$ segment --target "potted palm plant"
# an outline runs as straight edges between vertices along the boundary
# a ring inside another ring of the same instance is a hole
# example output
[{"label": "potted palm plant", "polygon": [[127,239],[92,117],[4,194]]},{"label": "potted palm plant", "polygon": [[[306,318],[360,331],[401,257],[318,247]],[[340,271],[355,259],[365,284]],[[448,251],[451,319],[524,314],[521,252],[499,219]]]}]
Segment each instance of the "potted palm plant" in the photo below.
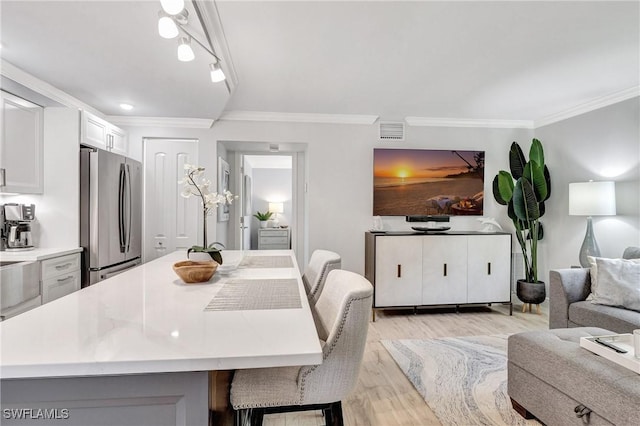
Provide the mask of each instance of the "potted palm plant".
[{"label": "potted palm plant", "polygon": [[538,280],[538,241],[543,238],[543,227],[540,219],[545,213],[545,201],[550,197],[551,189],[550,174],[545,164],[543,148],[541,142],[537,139],[533,139],[530,149],[528,161],[519,145],[515,141],[511,144],[509,155],[510,173],[501,169],[493,181],[493,194],[495,199],[499,204],[507,206],[508,215],[515,227],[515,234],[523,254],[524,261],[525,277],[517,282],[517,296],[523,303],[538,304],[545,300],[546,295],[544,282]]},{"label": "potted palm plant", "polygon": [[267,225],[267,221],[272,217],[273,213],[269,211],[267,211],[264,213],[257,211],[258,212],[252,216],[256,217],[260,222],[260,227],[265,229]]}]

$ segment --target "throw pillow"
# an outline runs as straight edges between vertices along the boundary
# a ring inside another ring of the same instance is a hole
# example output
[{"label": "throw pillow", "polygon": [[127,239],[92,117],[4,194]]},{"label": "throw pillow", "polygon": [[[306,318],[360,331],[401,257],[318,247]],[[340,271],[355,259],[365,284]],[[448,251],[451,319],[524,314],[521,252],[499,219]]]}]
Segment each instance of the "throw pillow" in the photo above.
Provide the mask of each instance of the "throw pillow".
[{"label": "throw pillow", "polygon": [[640,311],[640,259],[627,260],[623,259],[615,259],[595,258],[596,263],[597,275],[596,280],[597,284],[594,292],[592,302],[594,303],[612,306],[617,306],[636,311]]}]

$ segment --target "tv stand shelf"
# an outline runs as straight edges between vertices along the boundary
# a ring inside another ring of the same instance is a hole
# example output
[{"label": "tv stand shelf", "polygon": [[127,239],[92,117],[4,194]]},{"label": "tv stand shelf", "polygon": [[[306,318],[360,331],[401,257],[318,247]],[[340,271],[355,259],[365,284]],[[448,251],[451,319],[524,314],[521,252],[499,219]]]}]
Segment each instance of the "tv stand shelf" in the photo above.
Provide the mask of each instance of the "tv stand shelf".
[{"label": "tv stand shelf", "polygon": [[377,309],[394,308],[414,308],[432,306],[456,305],[487,304],[497,303],[508,304],[512,316],[510,280],[511,266],[511,233],[460,232],[426,233],[417,232],[395,233],[378,233],[366,232],[365,237],[365,277],[374,285],[373,319]]}]

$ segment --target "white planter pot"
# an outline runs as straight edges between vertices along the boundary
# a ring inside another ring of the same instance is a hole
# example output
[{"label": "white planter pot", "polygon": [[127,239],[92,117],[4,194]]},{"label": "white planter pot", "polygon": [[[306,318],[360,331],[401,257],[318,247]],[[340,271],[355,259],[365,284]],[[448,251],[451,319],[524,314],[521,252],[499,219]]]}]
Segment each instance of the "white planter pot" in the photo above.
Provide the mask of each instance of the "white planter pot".
[{"label": "white planter pot", "polygon": [[268,222],[266,221],[260,221],[260,228],[267,228],[267,226]]},{"label": "white planter pot", "polygon": [[192,252],[188,254],[188,259],[194,261],[211,261],[213,260],[209,254],[204,252]]}]

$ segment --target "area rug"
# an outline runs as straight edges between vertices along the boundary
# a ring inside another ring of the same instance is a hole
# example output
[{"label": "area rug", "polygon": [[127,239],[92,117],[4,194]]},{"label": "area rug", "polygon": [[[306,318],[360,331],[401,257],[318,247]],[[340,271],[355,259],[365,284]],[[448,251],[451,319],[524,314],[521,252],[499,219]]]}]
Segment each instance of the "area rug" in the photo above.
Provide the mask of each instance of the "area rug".
[{"label": "area rug", "polygon": [[406,376],[422,396],[443,425],[539,425],[537,421],[524,419],[512,409],[507,392],[507,335],[494,335],[420,340],[407,339],[403,340],[383,340],[382,343]]}]

